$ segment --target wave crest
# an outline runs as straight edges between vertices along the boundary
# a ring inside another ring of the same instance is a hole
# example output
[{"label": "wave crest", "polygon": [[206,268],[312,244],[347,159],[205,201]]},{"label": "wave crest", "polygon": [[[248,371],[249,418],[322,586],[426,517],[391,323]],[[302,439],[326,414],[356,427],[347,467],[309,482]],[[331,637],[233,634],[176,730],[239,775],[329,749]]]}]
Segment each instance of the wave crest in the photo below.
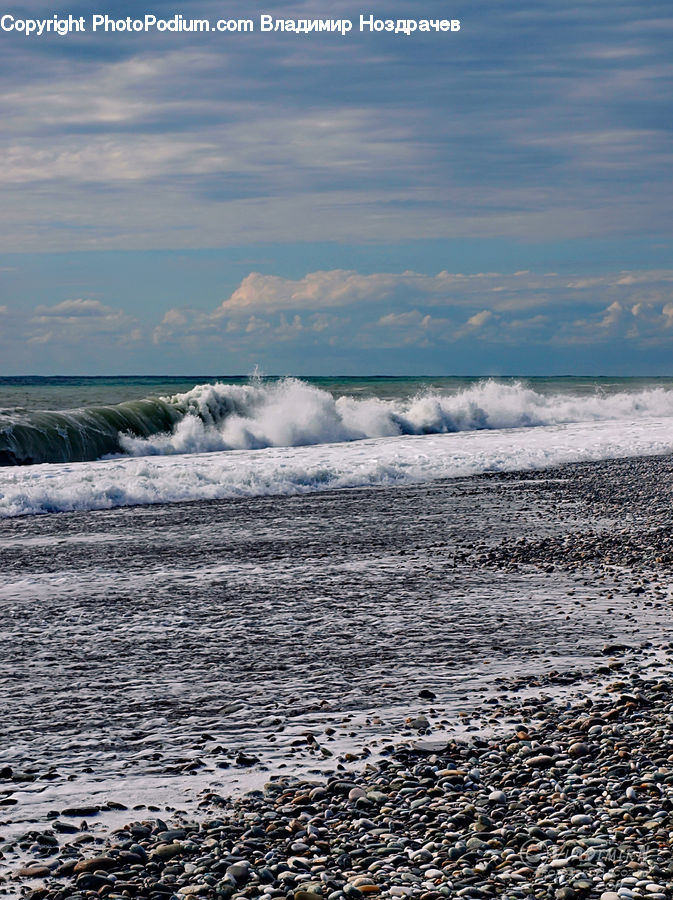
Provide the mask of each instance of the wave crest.
[{"label": "wave crest", "polygon": [[660,387],[609,393],[544,393],[522,383],[485,380],[455,392],[427,391],[405,399],[360,398],[347,395],[338,396],[300,379],[289,378],[278,381],[253,380],[247,384],[210,383],[196,386],[192,390],[175,396],[131,401],[114,406],[94,407],[57,412],[0,412],[0,465],[89,461],[119,454],[147,456],[331,444],[372,438],[507,429],[577,423],[673,416],[673,391]]},{"label": "wave crest", "polygon": [[545,395],[519,382],[509,383],[486,380],[453,394],[427,392],[405,400],[360,399],[349,396],[335,397],[328,392],[298,379],[288,378],[274,383],[254,382],[248,385],[211,384],[198,386],[188,393],[171,397],[171,403],[185,413],[170,431],[149,436],[121,435],[119,443],[126,453],[136,456],[301,446],[405,435],[440,434],[468,431],[505,429],[656,416],[673,416],[673,391],[655,388],[635,392],[597,393],[584,396],[558,393]]}]

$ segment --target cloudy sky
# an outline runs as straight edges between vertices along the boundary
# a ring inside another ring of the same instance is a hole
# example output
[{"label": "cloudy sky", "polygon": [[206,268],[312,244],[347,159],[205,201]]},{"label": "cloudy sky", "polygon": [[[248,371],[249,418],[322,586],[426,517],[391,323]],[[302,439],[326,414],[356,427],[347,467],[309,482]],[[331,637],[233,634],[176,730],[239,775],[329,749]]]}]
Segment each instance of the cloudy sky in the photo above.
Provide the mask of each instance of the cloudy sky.
[{"label": "cloudy sky", "polygon": [[[449,374],[670,373],[673,348],[673,146],[673,12],[668,0],[558,4],[555,0],[456,0],[456,4],[375,0],[366,7],[345,1],[251,4],[186,0],[147,5],[114,3],[115,16],[148,12],[162,16],[254,18],[256,31],[248,34],[98,34],[40,37],[0,32],[0,374],[152,373],[245,374],[257,364],[268,373],[444,373]],[[259,13],[284,17],[349,17],[356,23],[350,35],[259,33]],[[459,18],[460,33],[359,34],[359,13],[384,18]],[[6,8],[15,18],[52,16],[52,4],[30,2]],[[103,10],[74,1],[60,12],[87,16]]]}]

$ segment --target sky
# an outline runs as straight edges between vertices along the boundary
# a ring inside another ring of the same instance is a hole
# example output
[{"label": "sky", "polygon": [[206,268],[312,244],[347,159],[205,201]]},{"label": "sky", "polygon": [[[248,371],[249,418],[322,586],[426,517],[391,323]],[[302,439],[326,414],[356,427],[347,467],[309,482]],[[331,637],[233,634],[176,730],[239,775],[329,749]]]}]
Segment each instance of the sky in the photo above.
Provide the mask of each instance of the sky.
[{"label": "sky", "polygon": [[[355,4],[341,0],[236,5],[226,0],[114,4],[114,17],[181,14],[186,18],[252,18],[253,33],[90,33],[90,16],[103,9],[74,1],[58,12],[87,17],[88,33],[63,36],[0,32],[0,374],[245,374],[257,367],[270,374],[673,374],[673,323],[673,76],[673,10],[667,2],[470,0]],[[460,19],[460,31],[402,34],[359,32],[360,14],[383,19]],[[261,33],[260,13],[279,18],[351,18],[352,33]],[[4,8],[15,19],[52,17],[52,4],[30,2]]]}]

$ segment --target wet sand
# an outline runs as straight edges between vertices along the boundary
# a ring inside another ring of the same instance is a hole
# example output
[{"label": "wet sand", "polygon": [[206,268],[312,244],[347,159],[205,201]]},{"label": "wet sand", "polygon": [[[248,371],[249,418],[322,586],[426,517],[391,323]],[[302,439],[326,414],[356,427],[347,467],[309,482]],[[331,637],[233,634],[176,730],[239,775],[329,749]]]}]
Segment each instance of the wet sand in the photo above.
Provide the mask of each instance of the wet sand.
[{"label": "wet sand", "polygon": [[605,646],[625,646],[643,673],[656,672],[670,639],[671,508],[672,459],[658,457],[577,465],[526,475],[483,476],[414,487],[332,492],[302,497],[208,502],[18,519],[3,522],[0,550],[3,658],[0,662],[0,701],[7,737],[0,754],[0,846],[11,874],[8,890],[24,882],[14,874],[28,860],[50,863],[57,845],[37,839],[46,833],[62,844],[85,836],[91,847],[112,828],[137,817],[194,815],[205,791],[226,795],[283,774],[311,776],[359,767],[399,741],[420,735],[440,739],[504,727],[505,717],[493,714],[493,706],[529,694],[564,698],[599,690],[621,662],[606,663]]}]

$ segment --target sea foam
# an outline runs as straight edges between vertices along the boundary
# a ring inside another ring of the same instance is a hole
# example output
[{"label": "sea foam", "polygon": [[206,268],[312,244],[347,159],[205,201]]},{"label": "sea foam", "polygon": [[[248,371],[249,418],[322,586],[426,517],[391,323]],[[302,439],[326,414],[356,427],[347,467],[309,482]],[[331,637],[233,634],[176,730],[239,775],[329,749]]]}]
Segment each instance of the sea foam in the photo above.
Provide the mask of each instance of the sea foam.
[{"label": "sea foam", "polygon": [[289,495],[343,488],[413,484],[489,472],[539,469],[568,462],[669,453],[673,451],[673,417],[634,417],[632,409],[630,418],[510,429],[484,429],[441,434],[401,435],[291,447],[174,454],[160,456],[122,457],[93,462],[0,468],[0,517],[64,511],[106,509],[122,506],[270,495]]},{"label": "sea foam", "polygon": [[122,450],[131,455],[190,453],[225,450],[302,446],[406,435],[442,434],[481,430],[492,430],[656,416],[673,416],[673,391],[657,388],[635,392],[572,394],[543,394],[521,383],[508,383],[486,380],[455,393],[424,392],[410,399],[391,400],[345,396],[335,397],[329,392],[297,379],[290,378],[275,382],[252,383],[248,385],[207,384],[198,386],[188,393],[170,398],[170,405],[185,412],[172,430],[148,436],[121,435],[119,440]]},{"label": "sea foam", "polygon": [[658,386],[636,391],[578,393],[543,393],[523,384],[485,380],[454,392],[425,390],[415,396],[396,399],[336,395],[304,381],[291,378],[275,381],[252,380],[249,384],[202,384],[185,393],[124,402],[115,406],[103,406],[55,411],[0,411],[0,466],[87,461],[122,453],[134,456],[166,455],[341,443],[377,438],[536,427],[577,422],[596,422],[630,418],[673,416],[673,391]]}]

